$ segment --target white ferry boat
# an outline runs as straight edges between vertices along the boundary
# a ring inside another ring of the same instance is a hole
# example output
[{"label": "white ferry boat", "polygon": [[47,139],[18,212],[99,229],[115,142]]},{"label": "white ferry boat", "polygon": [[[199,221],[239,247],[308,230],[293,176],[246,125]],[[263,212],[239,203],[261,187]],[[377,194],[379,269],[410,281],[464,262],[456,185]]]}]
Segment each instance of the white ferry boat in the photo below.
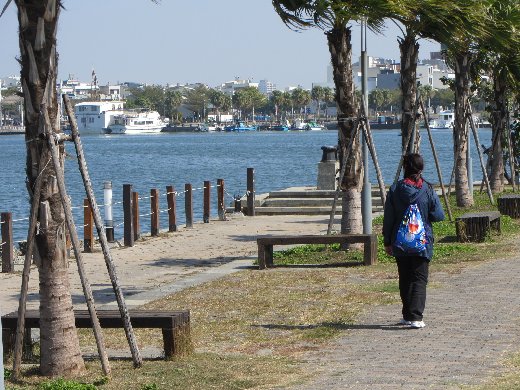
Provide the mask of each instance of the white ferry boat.
[{"label": "white ferry boat", "polygon": [[157,111],[143,111],[145,112],[128,113],[115,116],[113,123],[102,129],[105,134],[131,134],[154,133],[159,133],[166,124],[161,118]]},{"label": "white ferry boat", "polygon": [[102,130],[114,122],[115,117],[123,114],[124,101],[92,101],[90,102],[82,102],[75,105],[74,110],[79,130],[81,134],[90,133],[90,134],[97,133],[102,133]]},{"label": "white ferry boat", "polygon": [[446,111],[442,111],[439,113],[439,117],[436,119],[430,119],[429,124],[430,129],[452,129],[454,125],[454,112],[450,110]]}]

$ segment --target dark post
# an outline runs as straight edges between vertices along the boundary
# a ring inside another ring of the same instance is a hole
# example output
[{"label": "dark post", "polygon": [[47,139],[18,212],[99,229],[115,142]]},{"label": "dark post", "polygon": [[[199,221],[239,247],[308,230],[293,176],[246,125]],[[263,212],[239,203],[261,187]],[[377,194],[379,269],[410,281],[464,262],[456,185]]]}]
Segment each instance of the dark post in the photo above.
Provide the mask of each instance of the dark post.
[{"label": "dark post", "polygon": [[193,226],[193,214],[192,193],[192,185],[188,183],[186,184],[185,185],[185,206],[186,224],[186,228],[192,228]]},{"label": "dark post", "polygon": [[124,219],[124,245],[131,247],[134,245],[134,232],[132,224],[133,220],[132,199],[132,184],[123,184],[123,197]]},{"label": "dark post", "polygon": [[235,194],[234,197],[234,212],[241,212],[241,198],[240,194]]},{"label": "dark post", "polygon": [[159,191],[156,189],[152,189],[150,193],[151,197],[150,199],[151,205],[151,236],[158,236],[160,228],[159,227]]},{"label": "dark post", "polygon": [[132,192],[133,217],[133,232],[134,240],[138,240],[140,236],[140,226],[139,205],[139,196],[138,192]]},{"label": "dark post", "polygon": [[169,222],[169,232],[173,232],[177,231],[176,216],[176,197],[175,190],[173,186],[168,186],[166,187],[167,195],[168,210]]},{"label": "dark post", "polygon": [[204,194],[203,199],[204,197],[203,204],[203,222],[205,223],[209,223],[210,215],[210,181],[204,181]]},{"label": "dark post", "polygon": [[222,221],[226,220],[225,214],[224,199],[225,188],[224,185],[224,180],[222,179],[217,179],[217,201],[218,217],[220,221]]},{"label": "dark post", "polygon": [[250,216],[255,216],[255,206],[254,204],[255,198],[254,173],[254,168],[247,168],[247,215]]},{"label": "dark post", "polygon": [[12,214],[8,212],[1,213],[0,222],[1,220],[1,239],[2,263],[2,273],[9,273],[14,271],[14,251],[13,247],[12,226]]},{"label": "dark post", "polygon": [[84,242],[83,246],[84,248],[84,252],[88,253],[92,253],[93,249],[94,241],[94,232],[93,225],[94,225],[92,209],[88,199],[86,197],[84,200]]}]

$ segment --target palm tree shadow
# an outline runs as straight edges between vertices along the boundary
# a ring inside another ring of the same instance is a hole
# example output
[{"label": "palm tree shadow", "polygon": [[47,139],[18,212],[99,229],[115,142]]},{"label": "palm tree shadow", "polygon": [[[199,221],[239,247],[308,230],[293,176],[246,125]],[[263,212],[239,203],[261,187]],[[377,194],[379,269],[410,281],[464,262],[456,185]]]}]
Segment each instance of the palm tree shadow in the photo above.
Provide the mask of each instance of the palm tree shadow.
[{"label": "palm tree shadow", "polygon": [[321,322],[323,323],[304,325],[296,325],[274,324],[270,324],[252,325],[253,327],[257,327],[266,329],[289,330],[310,330],[322,328],[326,329],[335,330],[362,330],[366,329],[371,330],[379,330],[392,331],[409,329],[397,323],[395,324],[349,324],[338,322]]}]

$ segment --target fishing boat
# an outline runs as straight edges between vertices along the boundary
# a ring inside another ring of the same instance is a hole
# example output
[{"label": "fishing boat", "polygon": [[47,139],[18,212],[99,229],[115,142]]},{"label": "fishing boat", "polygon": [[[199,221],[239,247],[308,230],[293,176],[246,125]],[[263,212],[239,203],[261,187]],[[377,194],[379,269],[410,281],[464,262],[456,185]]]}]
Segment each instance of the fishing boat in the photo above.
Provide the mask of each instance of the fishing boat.
[{"label": "fishing boat", "polygon": [[236,132],[255,131],[257,130],[257,126],[253,125],[248,125],[243,122],[238,121],[234,124],[229,126],[227,126],[223,129],[227,132],[232,132],[230,131]]},{"label": "fishing boat", "polygon": [[439,113],[439,117],[435,119],[430,119],[429,124],[430,129],[452,129],[454,125],[454,112],[450,110],[446,110],[448,111],[442,111]]},{"label": "fishing boat", "polygon": [[313,130],[311,131],[319,130],[323,130],[326,128],[325,127],[312,121],[303,121],[300,119],[296,119],[293,123],[291,127],[292,130],[304,130],[308,131]]},{"label": "fishing boat", "polygon": [[127,113],[113,117],[113,123],[102,130],[106,134],[132,134],[155,133],[159,133],[166,124],[161,118],[157,111],[142,111],[144,112]]}]

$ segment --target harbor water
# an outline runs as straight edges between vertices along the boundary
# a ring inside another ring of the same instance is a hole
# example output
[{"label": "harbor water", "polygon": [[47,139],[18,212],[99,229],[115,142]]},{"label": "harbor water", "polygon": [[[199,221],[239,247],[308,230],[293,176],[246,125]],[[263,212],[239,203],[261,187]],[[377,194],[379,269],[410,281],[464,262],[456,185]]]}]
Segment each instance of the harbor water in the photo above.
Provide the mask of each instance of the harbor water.
[{"label": "harbor water", "polygon": [[[185,183],[192,183],[193,189],[194,221],[202,221],[203,181],[209,181],[215,187],[211,189],[212,218],[216,218],[216,179],[224,179],[226,191],[225,199],[226,205],[232,205],[234,195],[244,196],[246,192],[247,168],[255,168],[255,189],[257,194],[297,186],[316,186],[317,176],[317,164],[322,156],[321,146],[337,145],[337,131],[309,131],[305,132],[191,133],[164,133],[144,135],[83,135],[82,141],[93,186],[98,204],[103,204],[103,182],[112,180],[113,190],[113,215],[116,239],[120,239],[123,233],[122,184],[133,184],[133,190],[146,199],[140,200],[141,232],[150,232],[150,217],[145,215],[150,213],[150,189],[155,188],[160,190],[161,229],[167,229],[166,185],[173,185],[177,191],[183,192]],[[29,203],[25,182],[25,141],[23,135],[7,135],[0,138],[0,212],[12,212],[14,237],[15,241],[25,240],[28,226]],[[373,136],[385,184],[392,183],[400,157],[401,139],[398,129],[374,131]],[[67,191],[71,197],[79,237],[83,236],[83,201],[85,193],[78,167],[73,144],[67,143],[66,175]],[[449,182],[453,164],[452,130],[434,130],[433,137],[445,183]],[[438,182],[434,161],[426,132],[422,131],[421,153],[425,156],[425,178],[434,183]],[[472,139],[471,149],[474,180],[482,180],[480,164],[475,144]],[[184,211],[184,197],[180,193],[177,203],[178,225],[182,226],[185,220]],[[490,129],[479,129],[480,143],[489,146],[491,135]],[[377,185],[374,168],[371,164],[369,171],[371,183]]]}]

